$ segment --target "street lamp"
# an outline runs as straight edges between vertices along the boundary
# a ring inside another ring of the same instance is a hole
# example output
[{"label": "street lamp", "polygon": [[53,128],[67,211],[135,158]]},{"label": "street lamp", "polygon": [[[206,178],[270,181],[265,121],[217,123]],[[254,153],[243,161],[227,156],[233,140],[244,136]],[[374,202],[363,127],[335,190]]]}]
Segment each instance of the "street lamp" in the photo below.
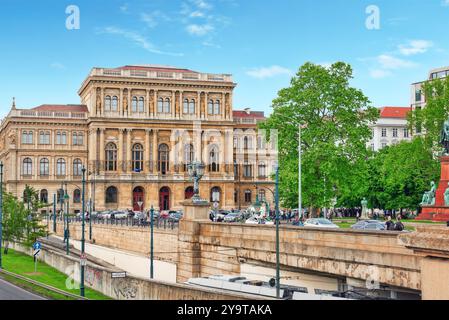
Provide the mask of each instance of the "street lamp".
[{"label": "street lamp", "polygon": [[192,198],[192,202],[195,203],[201,203],[206,201],[200,198],[199,189],[199,182],[204,175],[205,169],[205,165],[199,161],[195,161],[187,165],[188,169],[188,174],[190,178],[194,181],[194,194]]},{"label": "street lamp", "polygon": [[2,229],[3,209],[3,162],[0,162],[0,271],[2,268],[2,241],[3,241],[2,237],[3,227]]},{"label": "street lamp", "polygon": [[69,228],[69,200],[70,198],[67,192],[67,183],[65,183],[66,188],[64,192],[64,199],[66,210],[65,214],[66,220],[66,254],[69,255],[70,255],[69,244],[70,233]]},{"label": "street lamp", "polygon": [[276,296],[279,300],[280,298],[280,261],[279,234],[279,164],[277,164],[276,167],[275,193],[275,201],[276,223]]},{"label": "street lamp", "polygon": [[[86,181],[85,180],[85,176],[86,170],[84,166],[83,165],[82,172],[82,221],[82,225],[81,246],[81,254],[84,258],[85,250],[85,185]],[[84,279],[84,272],[85,267],[83,263],[81,263],[81,273],[80,290],[80,294],[83,298],[85,296]]]}]

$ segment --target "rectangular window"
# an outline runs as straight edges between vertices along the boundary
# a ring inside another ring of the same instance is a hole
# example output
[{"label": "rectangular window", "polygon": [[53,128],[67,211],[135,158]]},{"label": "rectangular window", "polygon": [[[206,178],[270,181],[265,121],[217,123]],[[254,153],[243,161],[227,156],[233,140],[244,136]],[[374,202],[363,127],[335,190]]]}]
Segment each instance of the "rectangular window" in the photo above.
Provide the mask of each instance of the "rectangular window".
[{"label": "rectangular window", "polygon": [[403,136],[404,138],[408,138],[409,136],[408,128],[404,128],[403,131]]},{"label": "rectangular window", "polygon": [[387,137],[387,129],[386,128],[382,128],[381,132],[381,136],[383,137]]},{"label": "rectangular window", "polygon": [[393,137],[398,137],[398,129],[397,128],[393,128]]},{"label": "rectangular window", "polygon": [[244,177],[252,177],[252,165],[248,164],[244,164]]},{"label": "rectangular window", "polygon": [[415,101],[417,102],[421,102],[422,98],[422,91],[420,90],[416,90],[415,93]]},{"label": "rectangular window", "polygon": [[50,133],[48,132],[40,132],[39,139],[39,143],[45,145],[51,144],[50,143]]}]

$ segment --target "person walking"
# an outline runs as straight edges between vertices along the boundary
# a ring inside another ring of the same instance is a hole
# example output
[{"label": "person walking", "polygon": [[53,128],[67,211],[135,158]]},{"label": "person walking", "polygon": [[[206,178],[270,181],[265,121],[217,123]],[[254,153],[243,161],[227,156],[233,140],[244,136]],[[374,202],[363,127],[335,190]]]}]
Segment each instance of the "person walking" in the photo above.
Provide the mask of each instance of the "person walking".
[{"label": "person walking", "polygon": [[387,218],[387,220],[385,224],[386,226],[386,230],[390,231],[394,231],[395,229],[395,225],[390,215],[388,215]]}]

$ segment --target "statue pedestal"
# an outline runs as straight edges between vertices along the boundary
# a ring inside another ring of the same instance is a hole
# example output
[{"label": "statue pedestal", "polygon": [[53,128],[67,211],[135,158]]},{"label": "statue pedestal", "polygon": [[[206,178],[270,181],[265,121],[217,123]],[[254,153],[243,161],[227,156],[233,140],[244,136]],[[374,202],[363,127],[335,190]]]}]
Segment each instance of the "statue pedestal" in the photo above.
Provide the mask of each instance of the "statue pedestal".
[{"label": "statue pedestal", "polygon": [[436,191],[435,202],[434,206],[426,205],[428,206],[422,206],[422,210],[421,214],[417,218],[417,220],[422,220],[445,221],[449,221],[449,206],[445,206],[444,193],[448,187],[449,179],[449,156],[440,156],[441,168],[441,177]]},{"label": "statue pedestal", "polygon": [[178,241],[178,256],[177,279],[178,283],[184,282],[191,278],[201,277],[201,249],[199,244],[200,228],[200,223],[205,221],[210,222],[209,215],[210,207],[210,203],[206,201],[196,203],[191,200],[188,200],[180,204],[184,207],[184,214],[179,224]]}]

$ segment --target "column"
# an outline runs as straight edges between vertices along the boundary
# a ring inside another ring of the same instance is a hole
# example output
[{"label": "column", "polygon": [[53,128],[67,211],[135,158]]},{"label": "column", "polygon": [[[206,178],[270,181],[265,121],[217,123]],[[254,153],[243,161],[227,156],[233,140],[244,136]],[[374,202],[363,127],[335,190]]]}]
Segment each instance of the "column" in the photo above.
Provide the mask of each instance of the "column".
[{"label": "column", "polygon": [[120,128],[119,131],[119,143],[117,155],[118,167],[118,172],[120,175],[123,171],[124,167],[124,159],[123,154],[124,156],[124,151],[123,136],[125,129]]},{"label": "column", "polygon": [[150,90],[146,90],[146,99],[144,105],[146,117],[150,118]]},{"label": "column", "polygon": [[99,171],[104,171],[105,169],[105,138],[104,136],[105,130],[104,128],[100,128],[100,134],[99,151]]},{"label": "column", "polygon": [[195,112],[196,110],[197,119],[201,119],[201,93],[199,90],[197,93],[197,99],[196,108]]},{"label": "column", "polygon": [[169,173],[172,174],[175,172],[175,161],[174,161],[176,156],[175,147],[175,137],[174,130],[172,130],[170,137],[170,143],[169,162]]},{"label": "column", "polygon": [[157,164],[158,158],[158,134],[159,130],[158,129],[154,129],[156,130],[153,130],[153,146],[152,168],[152,172],[156,173],[158,169],[158,162]]},{"label": "column", "polygon": [[101,88],[101,97],[100,95],[101,101],[101,116],[104,116],[104,106],[105,108],[104,101],[105,101],[104,96],[104,88]]},{"label": "column", "polygon": [[127,130],[127,134],[126,153],[126,165],[125,167],[127,172],[130,173],[132,168],[132,145],[131,147],[132,139],[131,141],[132,135],[132,129],[125,129]]},{"label": "column", "polygon": [[208,107],[209,101],[208,92],[205,92],[205,110],[204,119],[207,120],[208,120]]},{"label": "column", "polygon": [[91,128],[88,132],[88,166],[92,167],[95,172],[97,171],[96,164],[97,156],[96,158],[97,152],[97,146],[96,133],[96,129]]},{"label": "column", "polygon": [[172,109],[171,112],[172,118],[175,118],[176,116],[176,96],[175,91],[172,91],[172,106],[171,104]]},{"label": "column", "polygon": [[178,117],[178,119],[182,118],[183,112],[183,107],[184,105],[183,98],[184,100],[183,95],[183,91],[180,91],[180,102],[179,100],[180,105]]},{"label": "column", "polygon": [[209,163],[207,145],[207,136],[205,131],[203,131],[202,134],[201,143],[202,141],[201,152],[202,162],[206,165],[205,172],[208,173],[209,171]]},{"label": "column", "polygon": [[225,95],[222,91],[221,95],[222,99],[221,97],[220,109],[221,107],[220,112],[220,114],[222,119],[225,119],[226,112],[225,108],[226,109],[225,99]]},{"label": "column", "polygon": [[221,131],[220,134],[220,144],[219,156],[220,172],[223,173],[225,172],[226,160],[225,156],[226,154],[226,145],[225,136],[226,132],[225,131]]},{"label": "column", "polygon": [[151,157],[150,159],[151,154],[150,140],[150,135],[151,129],[146,129],[145,141],[144,160],[144,172],[146,172],[146,173],[150,171],[150,165]]},{"label": "column", "polygon": [[152,116],[155,117],[157,113],[157,108],[158,108],[157,104],[158,98],[158,91],[156,90],[154,90],[153,103],[153,105]]},{"label": "column", "polygon": [[121,89],[120,92],[120,97],[118,103],[117,110],[119,115],[122,116],[124,114],[123,109],[123,91],[125,90]]}]

